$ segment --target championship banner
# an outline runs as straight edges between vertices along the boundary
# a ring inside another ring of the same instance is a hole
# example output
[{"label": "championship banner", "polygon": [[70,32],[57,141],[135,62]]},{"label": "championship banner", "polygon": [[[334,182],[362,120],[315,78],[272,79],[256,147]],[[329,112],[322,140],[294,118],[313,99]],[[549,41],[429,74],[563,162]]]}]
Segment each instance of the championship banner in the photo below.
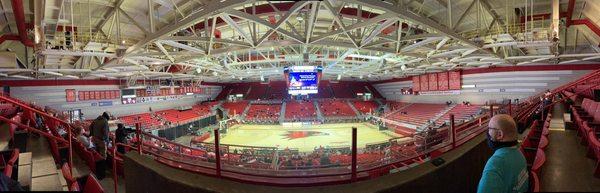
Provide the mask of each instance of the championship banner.
[{"label": "championship banner", "polygon": [[439,73],[438,74],[438,90],[439,90],[443,91],[448,90],[448,72],[441,72]]},{"label": "championship banner", "polygon": [[438,78],[436,73],[432,73],[430,74],[429,75],[429,90],[431,91],[438,90],[438,82],[437,78]]},{"label": "championship banner", "polygon": [[412,77],[413,81],[413,91],[420,91],[420,80],[419,76],[414,76]]},{"label": "championship banner", "polygon": [[66,102],[75,102],[76,100],[76,93],[74,89],[65,89],[66,95]]},{"label": "championship banner", "polygon": [[461,72],[459,71],[451,71],[453,72],[449,72],[449,89],[452,90],[460,90],[461,88]]},{"label": "championship banner", "polygon": [[420,75],[421,88],[419,89],[422,91],[429,91],[428,75]]}]

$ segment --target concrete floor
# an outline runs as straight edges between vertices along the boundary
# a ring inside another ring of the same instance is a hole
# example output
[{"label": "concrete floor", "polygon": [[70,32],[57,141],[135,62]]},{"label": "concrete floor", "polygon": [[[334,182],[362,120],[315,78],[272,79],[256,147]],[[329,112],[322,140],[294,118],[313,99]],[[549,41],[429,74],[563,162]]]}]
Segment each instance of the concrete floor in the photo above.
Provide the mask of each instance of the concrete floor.
[{"label": "concrete floor", "polygon": [[561,103],[560,105],[555,105],[553,113],[553,118],[551,122],[549,138],[549,144],[545,151],[547,160],[542,168],[540,174],[541,188],[541,192],[571,191],[578,192],[600,192],[600,178],[593,177],[593,173],[596,166],[596,161],[586,157],[587,147],[580,144],[580,139],[574,130],[565,130],[564,123],[564,108]]}]

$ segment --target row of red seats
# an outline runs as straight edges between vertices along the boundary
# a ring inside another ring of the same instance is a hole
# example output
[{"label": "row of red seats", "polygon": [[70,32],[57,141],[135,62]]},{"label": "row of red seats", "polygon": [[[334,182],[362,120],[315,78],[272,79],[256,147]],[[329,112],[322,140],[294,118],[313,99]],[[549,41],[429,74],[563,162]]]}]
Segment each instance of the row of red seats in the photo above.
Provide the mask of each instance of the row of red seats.
[{"label": "row of red seats", "polygon": [[267,98],[268,99],[282,99],[286,98],[287,94],[287,87],[286,82],[270,82],[269,85],[270,88],[268,89]]},{"label": "row of red seats", "polygon": [[333,91],[334,96],[338,98],[354,98],[355,96],[352,92],[352,90],[349,86],[345,84],[335,83],[336,84],[331,84],[331,87]]},{"label": "row of red seats", "polygon": [[161,120],[152,116],[150,113],[141,113],[143,114],[138,114],[125,116],[118,118],[126,125],[135,125],[135,123],[140,122],[142,128],[150,128],[154,127],[158,125],[162,125],[163,124]]},{"label": "row of red seats", "polygon": [[249,111],[247,112],[246,119],[249,120],[276,120],[279,118],[281,109],[281,104],[252,104],[250,107]]},{"label": "row of red seats", "polygon": [[222,107],[228,110],[228,115],[231,116],[238,115],[242,114],[246,107],[249,103],[248,101],[239,101],[235,102],[226,102],[222,104]]},{"label": "row of red seats", "polygon": [[318,102],[320,110],[323,116],[327,117],[334,116],[356,116],[356,114],[353,110],[345,100],[331,99],[323,99]]},{"label": "row of red seats", "polygon": [[62,165],[61,170],[63,174],[63,177],[67,183],[69,192],[70,191],[77,191],[77,192],[81,191],[87,193],[103,193],[104,191],[102,187],[97,178],[93,175],[88,175],[86,180],[85,181],[85,185],[81,189],[77,179],[72,176],[70,167],[66,163]]},{"label": "row of red seats", "polygon": [[286,119],[299,118],[303,118],[316,117],[316,113],[315,108],[313,102],[308,102],[288,101],[290,102],[286,102],[285,117]]},{"label": "row of red seats", "polygon": [[428,120],[432,119],[435,115],[439,113],[447,107],[445,104],[419,104],[415,103],[407,107],[400,111],[398,111],[388,116],[387,118],[393,120],[417,126],[417,127],[426,124]]},{"label": "row of red seats", "polygon": [[388,101],[387,100],[386,105],[389,107],[390,111],[394,111],[402,108],[410,104],[408,103],[399,102],[393,101]]},{"label": "row of red seats", "polygon": [[267,86],[266,84],[264,85],[260,83],[249,83],[252,84],[250,89],[251,89],[245,99],[248,100],[252,100],[263,99],[265,96],[267,90]]},{"label": "row of red seats", "polygon": [[451,110],[447,112],[436,121],[436,124],[441,124],[449,120],[450,116],[450,114],[454,114],[455,123],[456,122],[462,121],[464,120],[468,120],[472,115],[476,115],[479,110],[480,110],[481,106],[475,105],[467,105],[459,104],[451,109]]},{"label": "row of red seats", "polygon": [[[12,154],[7,159],[2,157],[1,156],[2,160],[4,167],[4,173],[7,177],[11,178],[13,174],[13,170],[17,167],[15,164],[17,160],[19,157],[19,153],[20,153],[19,149],[16,148],[12,150]],[[9,161],[4,161],[7,160]]]},{"label": "row of red seats", "polygon": [[353,101],[353,104],[357,110],[364,114],[375,112],[379,106],[376,102],[372,101],[365,101],[355,100],[357,101]]},{"label": "row of red seats", "polygon": [[530,190],[533,192],[539,192],[540,182],[538,175],[542,166],[543,166],[546,160],[545,149],[548,145],[549,141],[547,135],[549,134],[549,130],[552,114],[548,113],[545,121],[537,120],[533,121],[532,125],[530,126],[530,130],[524,139],[520,147],[520,150],[523,154],[527,162],[527,166],[529,170],[530,184]]},{"label": "row of red seats", "polygon": [[[600,178],[600,139],[599,141],[600,133],[600,102],[596,102],[587,98],[584,98],[582,104],[579,106],[574,105],[570,107],[578,130],[578,136],[582,136],[581,137],[582,144],[588,146],[588,157],[596,159],[597,165],[593,175]],[[578,98],[576,97],[571,97],[575,94],[563,92],[563,94],[570,98]]]},{"label": "row of red seats", "polygon": [[181,123],[197,119],[201,116],[200,115],[192,110],[181,111],[173,109],[168,109],[170,110],[166,110],[157,112],[157,114],[164,118],[166,120],[172,123]]}]

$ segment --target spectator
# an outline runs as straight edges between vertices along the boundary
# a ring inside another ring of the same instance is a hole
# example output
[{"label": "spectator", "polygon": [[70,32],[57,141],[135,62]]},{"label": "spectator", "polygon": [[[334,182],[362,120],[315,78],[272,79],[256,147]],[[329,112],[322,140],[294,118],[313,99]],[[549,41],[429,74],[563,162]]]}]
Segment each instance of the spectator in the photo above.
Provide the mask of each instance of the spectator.
[{"label": "spectator", "polygon": [[[105,161],[106,155],[107,146],[109,138],[109,128],[108,121],[110,118],[109,112],[105,112],[96,118],[90,125],[90,132],[92,137],[93,144],[96,150]],[[104,161],[100,161],[96,166],[96,175],[100,181],[105,177],[105,165]]]},{"label": "spectator", "polygon": [[86,148],[90,149],[94,148],[93,143],[92,144],[90,138],[83,135],[82,128],[80,127],[75,127],[73,131],[74,136],[77,141],[83,144]]},{"label": "spectator", "polygon": [[[130,128],[125,128],[123,124],[122,123],[118,123],[120,124],[117,124],[117,128],[115,131],[115,135],[116,141],[114,142],[118,143],[127,144],[127,137],[129,133],[132,133],[136,131]],[[117,144],[117,150],[118,152],[123,154],[125,153],[125,149],[124,146],[118,146]]]},{"label": "spectator", "polygon": [[482,176],[478,188],[478,193],[502,192],[503,193],[524,192],[528,190],[528,174],[526,161],[524,157],[517,147],[518,143],[517,139],[518,137],[516,124],[510,115],[500,114],[491,118],[489,123],[487,136],[488,146],[494,150],[494,153],[487,162],[484,168]]}]

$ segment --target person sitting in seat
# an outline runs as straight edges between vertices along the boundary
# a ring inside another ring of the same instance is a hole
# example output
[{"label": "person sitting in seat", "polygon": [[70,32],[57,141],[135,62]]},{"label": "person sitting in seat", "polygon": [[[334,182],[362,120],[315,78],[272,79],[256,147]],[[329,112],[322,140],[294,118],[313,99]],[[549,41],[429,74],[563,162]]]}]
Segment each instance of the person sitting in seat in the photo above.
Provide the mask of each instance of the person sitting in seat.
[{"label": "person sitting in seat", "polygon": [[81,143],[83,144],[83,146],[89,149],[93,149],[94,147],[92,142],[91,144],[91,139],[83,134],[83,129],[80,127],[74,127],[73,133],[76,140]]}]

